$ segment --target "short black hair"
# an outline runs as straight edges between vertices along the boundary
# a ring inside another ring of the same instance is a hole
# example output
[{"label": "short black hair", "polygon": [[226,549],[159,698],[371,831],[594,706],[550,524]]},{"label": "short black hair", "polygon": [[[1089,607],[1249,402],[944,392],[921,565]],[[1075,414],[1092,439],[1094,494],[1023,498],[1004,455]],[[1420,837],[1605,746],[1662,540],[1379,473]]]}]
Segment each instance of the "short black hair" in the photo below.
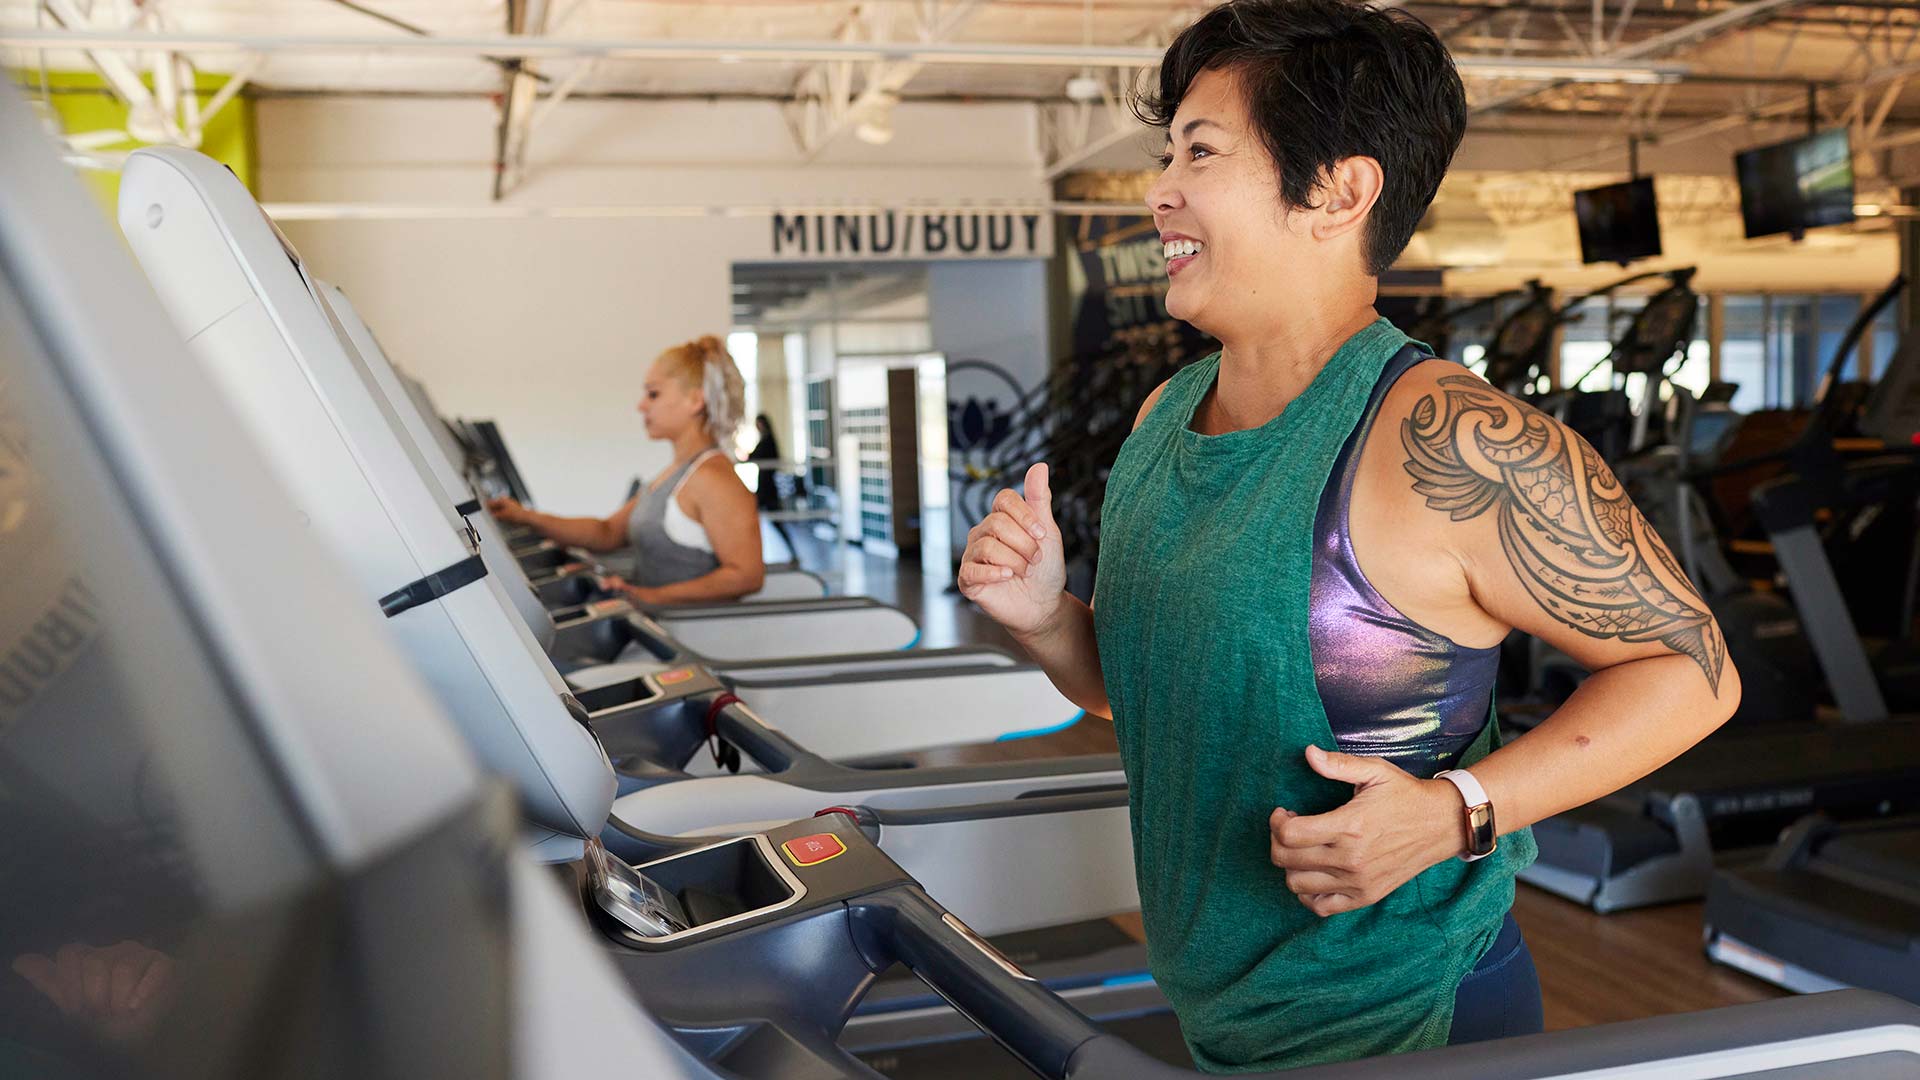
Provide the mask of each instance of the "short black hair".
[{"label": "short black hair", "polygon": [[1203,70],[1228,70],[1237,77],[1265,147],[1279,169],[1281,197],[1289,207],[1310,208],[1324,177],[1340,160],[1356,156],[1375,158],[1384,173],[1383,189],[1367,223],[1363,251],[1368,273],[1379,277],[1399,258],[1434,196],[1467,128],[1465,92],[1450,54],[1429,26],[1408,12],[1341,0],[1229,0],[1204,15],[1175,39],[1163,58],[1157,92],[1150,88],[1133,99],[1135,115],[1151,126],[1168,129],[1188,88]]}]

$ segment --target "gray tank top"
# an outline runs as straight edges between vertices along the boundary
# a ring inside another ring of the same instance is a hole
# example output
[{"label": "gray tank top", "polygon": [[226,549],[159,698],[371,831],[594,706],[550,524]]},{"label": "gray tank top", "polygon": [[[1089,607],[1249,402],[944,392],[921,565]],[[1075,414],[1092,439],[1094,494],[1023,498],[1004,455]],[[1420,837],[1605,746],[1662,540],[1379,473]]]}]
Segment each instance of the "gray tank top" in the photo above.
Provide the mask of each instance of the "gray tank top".
[{"label": "gray tank top", "polygon": [[628,521],[628,534],[634,557],[634,569],[628,580],[633,584],[644,587],[659,587],[699,578],[718,569],[719,561],[712,551],[679,543],[668,532],[667,515],[676,509],[673,502],[690,473],[709,457],[720,452],[715,448],[695,456],[656,487],[642,487]]}]

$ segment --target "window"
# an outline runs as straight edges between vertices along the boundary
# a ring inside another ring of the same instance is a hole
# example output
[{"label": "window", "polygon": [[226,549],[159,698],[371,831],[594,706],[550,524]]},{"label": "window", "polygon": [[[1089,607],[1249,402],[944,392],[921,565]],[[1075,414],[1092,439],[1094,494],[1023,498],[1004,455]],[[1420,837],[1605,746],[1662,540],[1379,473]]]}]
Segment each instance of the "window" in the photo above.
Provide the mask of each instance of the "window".
[{"label": "window", "polygon": [[744,382],[743,407],[744,422],[737,439],[741,453],[751,449],[757,440],[757,432],[753,425],[753,419],[760,411],[760,393],[757,379],[759,342],[755,331],[735,329],[727,336],[726,347],[741,375]]},{"label": "window", "polygon": [[[1624,336],[1633,317],[1645,306],[1646,296],[1600,297],[1583,302],[1576,310],[1580,320],[1567,326],[1562,342],[1560,377],[1563,387],[1578,379],[1578,389],[1586,393],[1613,388],[1616,379],[1609,357],[1615,341]],[[1710,344],[1707,338],[1706,299],[1702,296],[1694,324],[1693,337],[1677,366],[1668,360],[1669,381],[1699,394],[1709,382]],[[1645,387],[1645,375],[1631,374],[1625,376],[1623,389],[1637,408]],[[1663,398],[1671,395],[1663,390]]]},{"label": "window", "polygon": [[1605,361],[1615,336],[1610,298],[1603,297],[1584,300],[1567,312],[1568,321],[1563,329],[1558,385],[1589,391],[1604,390],[1612,385],[1611,365]]},{"label": "window", "polygon": [[[1830,295],[1821,297],[1817,301],[1816,351],[1813,357],[1812,386],[1816,387],[1833,360],[1846,334],[1863,309],[1860,297],[1851,295]],[[1857,345],[1838,372],[1838,378],[1843,381],[1858,380]],[[1811,404],[1811,395],[1805,400]]]},{"label": "window", "polygon": [[1736,411],[1747,412],[1767,407],[1770,400],[1766,375],[1766,297],[1761,295],[1728,295],[1723,298],[1724,321],[1721,354],[1720,379],[1738,385],[1730,404]]},{"label": "window", "polygon": [[1476,374],[1484,375],[1486,364],[1486,350],[1484,345],[1476,343],[1463,346],[1457,359]]},{"label": "window", "polygon": [[1815,298],[1810,296],[1771,296],[1769,300],[1767,320],[1767,378],[1769,390],[1768,407],[1795,407],[1811,401],[1818,370],[1818,310]]}]

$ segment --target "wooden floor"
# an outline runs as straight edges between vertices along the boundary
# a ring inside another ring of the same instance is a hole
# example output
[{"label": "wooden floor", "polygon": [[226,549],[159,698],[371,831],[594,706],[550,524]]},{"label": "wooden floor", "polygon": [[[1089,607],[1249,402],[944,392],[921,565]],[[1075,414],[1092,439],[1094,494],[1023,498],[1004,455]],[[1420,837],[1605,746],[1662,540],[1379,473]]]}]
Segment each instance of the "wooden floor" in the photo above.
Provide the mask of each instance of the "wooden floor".
[{"label": "wooden floor", "polygon": [[[1778,988],[1707,961],[1701,943],[1701,904],[1670,905],[1604,916],[1521,884],[1513,911],[1534,957],[1541,981],[1547,1028],[1552,1030],[1705,1009],[1783,996]],[[857,569],[846,576],[867,584],[869,594],[898,604],[941,633],[931,644],[978,643],[1014,648],[1001,630],[955,595],[944,591],[934,572],[850,551],[845,560]],[[1117,745],[1107,722],[1090,718],[1063,732],[1025,740],[945,749],[922,755],[925,765],[1009,761],[1043,756],[1115,752]],[[1114,920],[1137,937],[1142,936],[1137,915]]]}]

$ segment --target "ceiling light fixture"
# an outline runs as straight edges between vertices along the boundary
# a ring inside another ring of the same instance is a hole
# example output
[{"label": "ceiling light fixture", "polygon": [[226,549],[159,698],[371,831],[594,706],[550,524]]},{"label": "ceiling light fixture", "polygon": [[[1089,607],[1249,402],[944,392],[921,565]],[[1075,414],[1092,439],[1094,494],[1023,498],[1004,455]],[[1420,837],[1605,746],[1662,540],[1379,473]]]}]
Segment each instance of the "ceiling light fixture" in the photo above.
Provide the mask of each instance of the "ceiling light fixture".
[{"label": "ceiling light fixture", "polygon": [[857,138],[872,145],[885,145],[893,139],[895,132],[893,120],[894,110],[899,102],[898,95],[883,91],[874,96],[870,104],[863,110],[863,114],[855,126],[854,133]]}]

